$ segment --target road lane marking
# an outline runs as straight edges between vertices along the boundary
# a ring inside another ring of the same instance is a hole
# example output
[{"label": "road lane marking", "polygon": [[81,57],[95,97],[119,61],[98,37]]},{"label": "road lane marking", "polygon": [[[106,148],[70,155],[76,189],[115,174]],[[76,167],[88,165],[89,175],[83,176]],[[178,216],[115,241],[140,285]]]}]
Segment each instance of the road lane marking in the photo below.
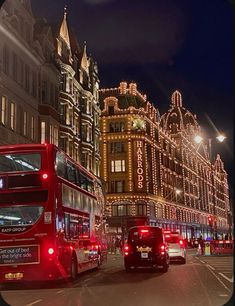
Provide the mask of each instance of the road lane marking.
[{"label": "road lane marking", "polygon": [[205,261],[201,260],[200,261],[200,262],[205,263]]},{"label": "road lane marking", "polygon": [[60,290],[55,293],[57,294],[62,293],[64,290]]},{"label": "road lane marking", "polygon": [[209,267],[208,269],[216,278],[223,286],[224,288],[230,292],[232,291],[223,283],[223,282],[213,271],[213,269],[212,271]]},{"label": "road lane marking", "polygon": [[216,269],[212,266],[208,264],[207,263],[207,267],[212,268],[210,269],[214,270]]},{"label": "road lane marking", "polygon": [[30,306],[38,303],[42,301],[42,299],[38,299],[40,300],[37,300],[31,303],[27,304],[26,305],[26,306]]},{"label": "road lane marking", "polygon": [[225,294],[219,294],[220,297],[227,297],[229,295]]},{"label": "road lane marking", "polygon": [[224,275],[223,273],[219,272],[219,274],[231,283],[233,283],[233,276],[231,279]]}]

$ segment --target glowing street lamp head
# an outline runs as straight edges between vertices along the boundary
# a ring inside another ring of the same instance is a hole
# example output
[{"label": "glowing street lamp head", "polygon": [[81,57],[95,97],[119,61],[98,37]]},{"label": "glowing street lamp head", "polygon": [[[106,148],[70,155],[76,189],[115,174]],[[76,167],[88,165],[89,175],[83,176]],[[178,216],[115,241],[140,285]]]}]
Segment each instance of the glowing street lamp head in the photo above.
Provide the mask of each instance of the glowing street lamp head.
[{"label": "glowing street lamp head", "polygon": [[181,191],[180,189],[175,189],[176,194],[178,195],[182,192]]},{"label": "glowing street lamp head", "polygon": [[197,144],[202,143],[200,142],[204,139],[200,136],[199,135],[195,136],[194,140]]},{"label": "glowing street lamp head", "polygon": [[224,141],[226,137],[223,135],[221,134],[216,137],[219,142],[223,142]]}]

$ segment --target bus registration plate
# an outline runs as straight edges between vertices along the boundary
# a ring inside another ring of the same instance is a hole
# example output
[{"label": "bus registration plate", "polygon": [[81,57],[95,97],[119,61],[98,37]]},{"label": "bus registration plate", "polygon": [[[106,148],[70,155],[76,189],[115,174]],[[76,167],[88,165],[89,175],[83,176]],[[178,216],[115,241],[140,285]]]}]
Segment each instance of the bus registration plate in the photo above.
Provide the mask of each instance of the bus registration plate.
[{"label": "bus registration plate", "polygon": [[5,279],[10,280],[18,280],[23,278],[23,274],[22,272],[18,272],[16,273],[6,273],[5,275]]}]

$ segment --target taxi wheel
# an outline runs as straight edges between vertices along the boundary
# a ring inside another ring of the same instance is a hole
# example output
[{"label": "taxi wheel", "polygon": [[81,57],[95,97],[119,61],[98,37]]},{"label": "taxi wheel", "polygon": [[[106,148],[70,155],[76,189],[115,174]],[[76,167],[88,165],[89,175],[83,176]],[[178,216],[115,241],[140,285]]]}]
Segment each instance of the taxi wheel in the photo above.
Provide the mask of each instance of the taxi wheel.
[{"label": "taxi wheel", "polygon": [[126,272],[130,272],[131,271],[131,267],[127,264],[125,264],[125,268]]},{"label": "taxi wheel", "polygon": [[165,262],[163,266],[160,270],[161,272],[166,273],[168,271],[169,265],[166,263]]},{"label": "taxi wheel", "polygon": [[182,264],[186,264],[186,259],[184,257],[182,260]]}]

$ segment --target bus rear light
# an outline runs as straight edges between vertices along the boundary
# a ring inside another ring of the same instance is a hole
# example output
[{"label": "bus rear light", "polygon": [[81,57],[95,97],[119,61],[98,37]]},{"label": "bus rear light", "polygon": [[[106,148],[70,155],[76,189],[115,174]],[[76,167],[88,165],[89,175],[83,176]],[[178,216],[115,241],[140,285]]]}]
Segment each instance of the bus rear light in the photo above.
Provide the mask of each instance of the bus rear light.
[{"label": "bus rear light", "polygon": [[54,253],[54,249],[53,248],[49,248],[48,250],[48,254],[51,255],[55,254]]},{"label": "bus rear light", "polygon": [[43,173],[42,175],[42,179],[45,180],[49,179],[48,178],[48,174],[47,173]]}]

